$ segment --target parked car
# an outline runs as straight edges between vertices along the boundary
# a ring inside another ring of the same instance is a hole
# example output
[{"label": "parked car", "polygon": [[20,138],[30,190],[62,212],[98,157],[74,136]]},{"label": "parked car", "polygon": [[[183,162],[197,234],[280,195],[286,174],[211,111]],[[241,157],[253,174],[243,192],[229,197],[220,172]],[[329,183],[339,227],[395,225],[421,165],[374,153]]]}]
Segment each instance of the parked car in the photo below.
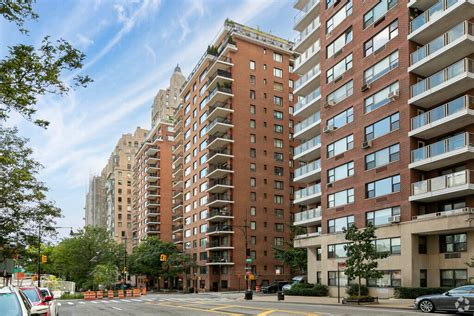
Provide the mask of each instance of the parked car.
[{"label": "parked car", "polygon": [[29,300],[24,293],[20,291],[16,288],[12,286],[8,286],[6,287],[0,288],[0,310],[2,315],[15,316],[47,315],[49,310],[49,306],[45,305],[39,305],[33,306]]},{"label": "parked car", "polygon": [[59,306],[57,301],[54,297],[54,294],[47,288],[41,288],[39,289],[42,295],[44,300],[48,302],[49,300],[50,311],[50,315],[53,316],[58,316],[59,314]]},{"label": "parked car", "polygon": [[20,291],[27,297],[33,306],[47,306],[47,311],[44,316],[52,316],[50,307],[49,302],[51,299],[51,297],[46,297],[44,298],[40,291],[38,287],[34,286],[30,286],[26,287],[20,287]]},{"label": "parked car", "polygon": [[291,283],[284,285],[282,289],[283,291],[284,292],[289,290],[293,287],[292,286],[296,284],[307,283],[307,277],[305,276],[295,276],[294,278],[293,276]]},{"label": "parked car", "polygon": [[267,294],[271,293],[275,293],[279,291],[281,291],[283,286],[290,283],[289,281],[277,281],[273,282],[269,285],[261,288],[262,292],[262,293]]},{"label": "parked car", "polygon": [[414,307],[426,313],[437,311],[470,312],[474,312],[474,285],[468,285],[464,286],[458,287],[442,294],[426,295],[417,297],[414,302]]}]

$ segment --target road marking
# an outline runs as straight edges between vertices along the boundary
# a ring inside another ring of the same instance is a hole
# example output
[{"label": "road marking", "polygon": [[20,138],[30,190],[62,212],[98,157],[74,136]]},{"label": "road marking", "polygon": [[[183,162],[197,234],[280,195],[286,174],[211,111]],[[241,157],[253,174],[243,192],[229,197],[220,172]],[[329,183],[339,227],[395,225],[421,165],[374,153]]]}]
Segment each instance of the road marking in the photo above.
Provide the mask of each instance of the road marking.
[{"label": "road marking", "polygon": [[74,305],[74,303],[70,302],[67,303],[70,305]]},{"label": "road marking", "polygon": [[129,300],[124,299],[121,301],[126,302],[132,302]]},{"label": "road marking", "polygon": [[85,304],[85,302],[79,302],[79,304]]},{"label": "road marking", "polygon": [[99,303],[96,301],[91,301],[91,303],[95,304]]},{"label": "road marking", "polygon": [[179,308],[192,310],[204,312],[208,312],[218,314],[228,315],[235,316],[243,316],[242,314],[227,312],[215,311],[207,309],[203,309],[199,308],[184,306],[168,304],[158,303],[160,304],[155,304],[157,305]]},{"label": "road marking", "polygon": [[108,301],[102,301],[103,303],[107,304],[111,303]]},{"label": "road marking", "polygon": [[121,311],[122,311],[122,309],[112,306],[111,307],[111,308]]},{"label": "road marking", "polygon": [[138,302],[142,302],[142,300],[138,299],[131,299],[131,301]]},{"label": "road marking", "polygon": [[143,299],[143,300],[148,302],[152,302],[154,300],[148,299]]},{"label": "road marking", "polygon": [[111,300],[111,302],[118,303],[120,303],[120,301],[116,300]]},{"label": "road marking", "polygon": [[262,313],[257,314],[257,316],[266,316],[272,313],[278,311],[276,310],[268,310]]},{"label": "road marking", "polygon": [[234,305],[222,305],[224,306],[220,306],[209,309],[212,311],[222,309],[228,308],[235,307]]},{"label": "road marking", "polygon": [[56,305],[61,306],[62,304],[58,302],[58,304]]}]

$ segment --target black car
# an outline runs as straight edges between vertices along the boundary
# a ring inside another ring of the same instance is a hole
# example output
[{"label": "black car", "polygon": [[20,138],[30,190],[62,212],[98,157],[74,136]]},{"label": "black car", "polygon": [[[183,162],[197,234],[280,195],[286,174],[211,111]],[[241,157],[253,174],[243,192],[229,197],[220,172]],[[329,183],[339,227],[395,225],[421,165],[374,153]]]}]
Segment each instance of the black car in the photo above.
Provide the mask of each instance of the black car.
[{"label": "black car", "polygon": [[275,293],[279,291],[282,291],[282,287],[285,285],[291,283],[288,281],[274,281],[276,282],[272,282],[270,285],[263,287],[262,288],[262,293],[267,294],[271,293]]}]

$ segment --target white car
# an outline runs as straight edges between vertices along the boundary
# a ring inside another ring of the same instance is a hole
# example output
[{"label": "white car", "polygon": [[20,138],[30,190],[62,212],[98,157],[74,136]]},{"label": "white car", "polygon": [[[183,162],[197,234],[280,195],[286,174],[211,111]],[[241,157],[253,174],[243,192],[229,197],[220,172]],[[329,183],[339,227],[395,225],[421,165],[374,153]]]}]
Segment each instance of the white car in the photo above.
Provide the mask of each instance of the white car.
[{"label": "white car", "polygon": [[54,298],[54,296],[52,292],[47,288],[41,288],[39,289],[45,301],[49,302],[50,310],[50,316],[58,316],[59,314],[59,307],[58,303]]},{"label": "white car", "polygon": [[49,312],[49,306],[45,305],[41,305],[33,306],[25,294],[20,291],[16,288],[12,286],[8,286],[6,287],[0,288],[0,310],[2,313],[2,315],[17,316],[43,315]]}]

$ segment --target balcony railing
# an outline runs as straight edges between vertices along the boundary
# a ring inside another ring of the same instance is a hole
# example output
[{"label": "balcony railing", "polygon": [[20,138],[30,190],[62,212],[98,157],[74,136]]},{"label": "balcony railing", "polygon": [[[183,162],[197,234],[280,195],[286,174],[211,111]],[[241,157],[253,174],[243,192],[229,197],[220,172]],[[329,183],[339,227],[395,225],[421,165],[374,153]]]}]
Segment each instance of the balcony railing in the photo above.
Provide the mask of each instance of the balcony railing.
[{"label": "balcony railing", "polygon": [[230,194],[211,194],[209,198],[209,203],[220,200],[225,201],[232,201],[232,198]]},{"label": "balcony railing", "polygon": [[208,99],[209,100],[216,94],[219,92],[227,93],[228,94],[232,94],[232,89],[229,87],[220,86],[216,86],[209,94]]},{"label": "balcony railing", "polygon": [[436,191],[473,183],[474,177],[474,172],[467,170],[461,171],[445,175],[429,179],[417,182],[412,184],[412,195],[418,195]]},{"label": "balcony railing", "polygon": [[321,169],[320,160],[318,159],[296,169],[295,170],[294,177],[296,178],[301,176],[312,172],[316,170]]},{"label": "balcony railing", "polygon": [[228,257],[213,257],[208,259],[208,263],[231,263],[233,262],[230,256],[226,256]]},{"label": "balcony railing", "polygon": [[210,180],[209,183],[209,188],[214,187],[212,186],[220,185],[231,186],[231,180],[227,178],[223,178],[223,179]]},{"label": "balcony railing", "polygon": [[314,43],[304,52],[295,60],[294,68],[296,69],[297,68],[303,64],[309,59],[313,56],[318,52],[320,51],[320,41],[318,40]]},{"label": "balcony railing", "polygon": [[319,135],[303,143],[295,148],[294,153],[295,156],[300,154],[310,149],[311,148],[316,147],[321,144],[320,137]]},{"label": "balcony railing", "polygon": [[300,87],[308,82],[308,80],[317,75],[320,73],[320,65],[319,63],[315,66],[305,74],[296,81],[294,86],[294,90],[296,90]]},{"label": "balcony railing", "polygon": [[299,199],[307,197],[313,195],[322,193],[321,192],[320,184],[319,183],[297,191],[295,191],[295,199]]},{"label": "balcony railing", "polygon": [[232,247],[232,243],[229,241],[212,241],[207,244],[207,248],[227,247]]},{"label": "balcony railing", "polygon": [[474,97],[470,96],[464,96],[437,107],[429,111],[412,118],[412,130],[419,128],[450,116],[466,109],[474,109]]},{"label": "balcony railing", "polygon": [[474,138],[472,134],[466,133],[461,133],[446,139],[437,142],[424,147],[419,148],[412,151],[412,162],[415,162],[430,158],[457,150],[467,146],[474,146]]},{"label": "balcony railing", "polygon": [[215,208],[211,209],[209,217],[222,216],[232,216],[232,214],[230,210],[226,208],[218,209],[220,208]]},{"label": "balcony railing", "polygon": [[316,219],[321,217],[321,208],[316,208],[314,209],[307,210],[297,213],[295,213],[294,218],[294,222],[298,222],[311,220]]},{"label": "balcony railing", "polygon": [[231,140],[232,139],[231,135],[230,135],[226,133],[219,133],[221,134],[216,134],[209,137],[207,143],[208,144],[209,144],[216,139],[218,139],[218,138]]},{"label": "balcony railing", "polygon": [[305,97],[300,99],[294,108],[294,112],[298,112],[300,110],[308,104],[309,104],[321,96],[320,92],[320,88],[317,88],[308,95]]},{"label": "balcony railing", "polygon": [[300,122],[301,123],[296,124],[294,132],[296,134],[310,126],[319,121],[320,121],[320,112],[318,111],[311,115],[307,118]]},{"label": "balcony railing", "polygon": [[295,47],[299,45],[299,43],[300,43],[307,38],[309,34],[310,34],[314,31],[320,27],[320,20],[319,16],[315,19],[302,31],[300,33],[295,39],[294,42],[295,43],[294,45]]},{"label": "balcony railing", "polygon": [[212,129],[215,125],[219,123],[226,124],[232,124],[232,121],[230,120],[218,117],[211,122],[210,123],[207,129],[208,130]]},{"label": "balcony railing", "polygon": [[221,231],[232,231],[232,226],[230,225],[224,224],[226,225],[219,225],[211,226],[207,228],[207,233],[209,233]]},{"label": "balcony railing", "polygon": [[209,167],[209,171],[208,174],[216,170],[232,170],[230,166],[226,164],[219,164],[217,165],[213,165]]},{"label": "balcony railing", "polygon": [[222,149],[224,150],[220,150],[214,151],[216,150],[210,150],[208,155],[208,159],[209,159],[216,155],[216,154],[231,155],[232,155],[231,151],[228,149]]},{"label": "balcony railing", "polygon": [[225,103],[217,102],[219,103],[215,103],[213,106],[209,107],[207,114],[208,113],[209,116],[216,108],[220,108],[231,109],[229,103]]},{"label": "balcony railing", "polygon": [[422,27],[424,25],[430,22],[432,18],[437,16],[459,2],[463,1],[465,0],[438,0],[435,4],[414,19],[410,23],[410,33],[411,33]]},{"label": "balcony railing", "polygon": [[218,76],[228,78],[232,78],[232,74],[229,72],[224,70],[218,69],[211,77],[210,75],[208,82],[210,83]]},{"label": "balcony railing", "polygon": [[466,58],[461,60],[442,70],[419,82],[411,86],[411,96],[414,97],[429,90],[434,88],[459,75],[466,72],[472,72],[474,68],[474,60]]},{"label": "balcony railing", "polygon": [[294,21],[295,25],[299,23],[306,15],[311,8],[320,2],[320,0],[310,0],[303,8],[294,18]]},{"label": "balcony railing", "polygon": [[459,208],[461,209],[447,210],[449,211],[438,212],[420,215],[413,216],[411,220],[422,220],[431,219],[439,217],[446,217],[459,215],[466,214],[470,214],[474,215],[474,208]]},{"label": "balcony railing", "polygon": [[411,65],[416,63],[432,54],[453,42],[459,38],[467,34],[474,35],[474,23],[466,21],[457,25],[448,31],[417,50],[411,54]]}]

